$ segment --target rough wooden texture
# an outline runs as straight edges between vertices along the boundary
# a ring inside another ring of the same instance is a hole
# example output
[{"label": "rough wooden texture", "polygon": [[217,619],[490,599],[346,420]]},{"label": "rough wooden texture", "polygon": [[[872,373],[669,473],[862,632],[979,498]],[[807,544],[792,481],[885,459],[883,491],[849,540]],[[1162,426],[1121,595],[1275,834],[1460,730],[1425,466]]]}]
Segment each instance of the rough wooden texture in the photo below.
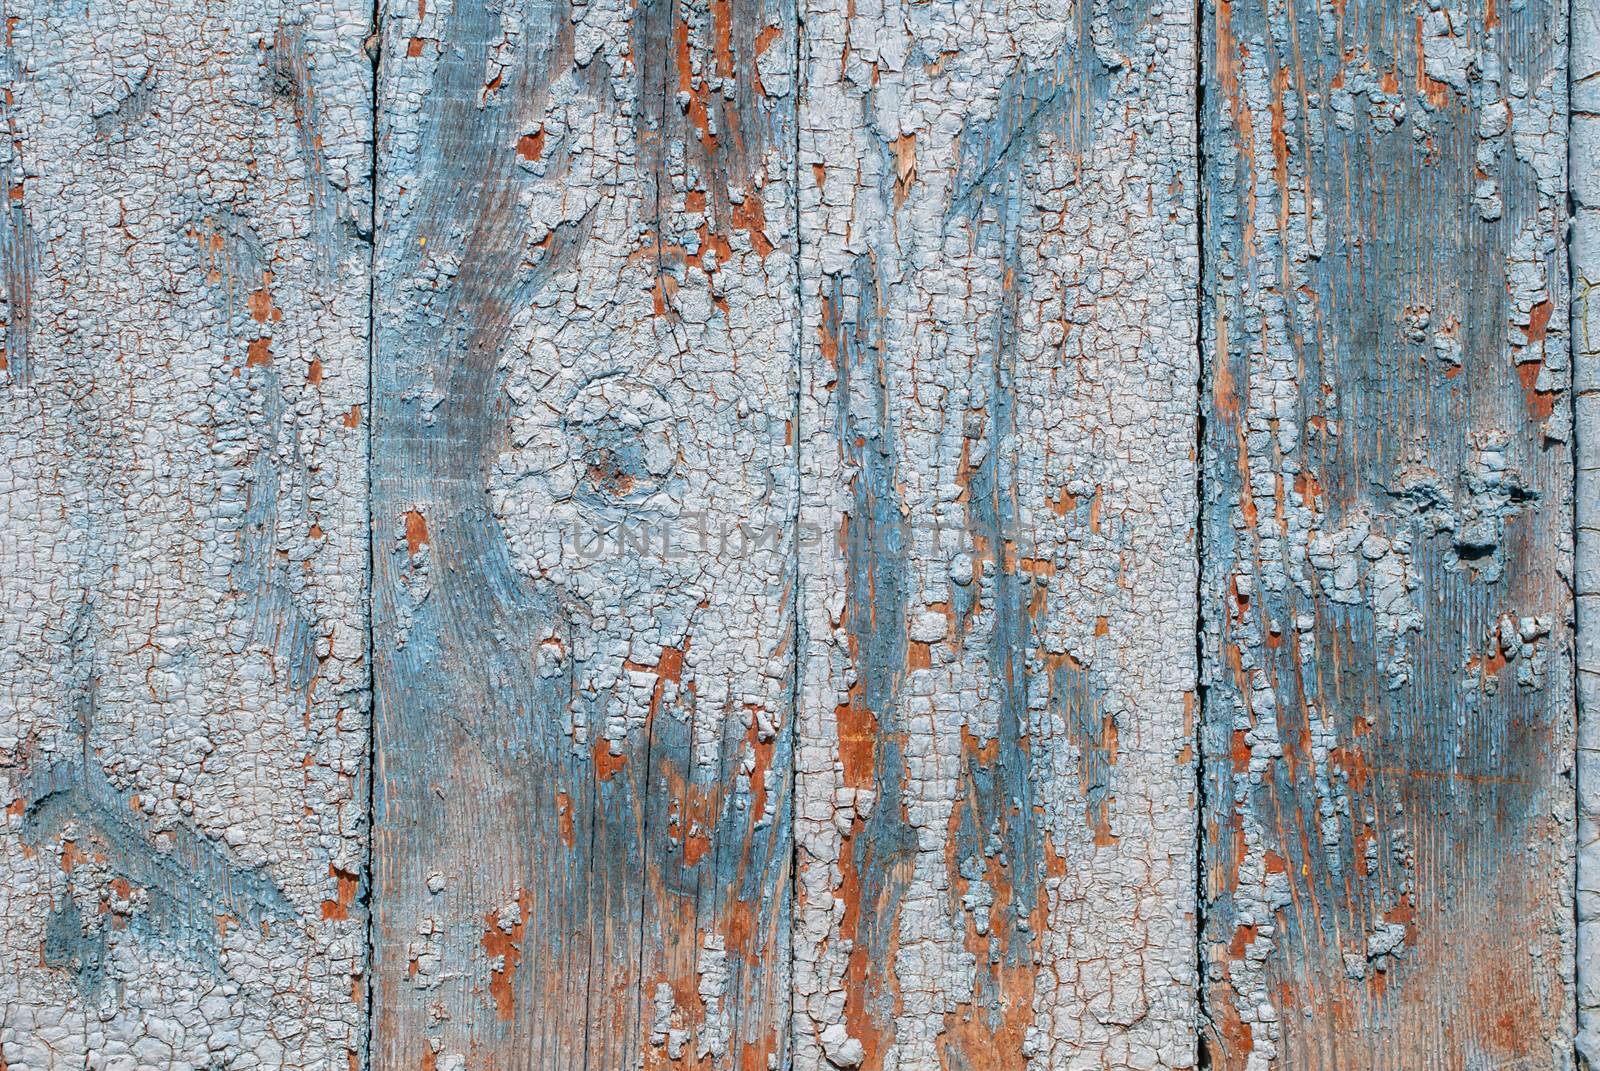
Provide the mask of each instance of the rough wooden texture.
[{"label": "rough wooden texture", "polygon": [[381,168],[376,293],[374,492],[376,768],[374,1068],[783,1068],[787,1059],[791,741],[794,676],[795,346],[793,159],[795,12],[779,0],[508,2],[397,0],[386,8],[379,84]]},{"label": "rough wooden texture", "polygon": [[362,1059],[367,745],[365,432],[370,67],[360,48],[371,12],[354,2],[8,3],[3,11],[0,208],[0,603],[0,1067],[15,1071],[63,1068],[356,1068]]},{"label": "rough wooden texture", "polygon": [[1160,0],[1026,5],[809,0],[804,9],[799,155],[802,250],[801,536],[804,666],[797,753],[796,1068],[1191,1068],[1195,1060],[1193,757],[1196,283],[1193,8]]},{"label": "rough wooden texture", "polygon": [[1554,0],[1384,0],[1356,3],[1207,0],[1203,25],[1203,334],[1207,359],[1202,593],[1207,686],[1203,704],[1206,1007],[1212,1066],[1220,1068],[1570,1067],[1572,1059],[1572,730],[1571,463],[1565,236],[1566,9]]},{"label": "rough wooden texture", "polygon": [[735,1071],[1573,1068],[1600,1055],[1600,303],[1600,4],[1562,0],[978,0],[384,0],[377,12],[346,0],[133,0],[113,6],[32,0],[0,9],[0,874],[0,1070],[183,1068],[451,1071],[690,1068]]},{"label": "rough wooden texture", "polygon": [[1575,501],[1576,517],[1577,676],[1579,708],[1578,761],[1577,1050],[1583,1067],[1600,1067],[1600,293],[1595,292],[1600,283],[1600,0],[1571,0],[1569,177],[1571,185],[1572,350],[1576,453]]}]

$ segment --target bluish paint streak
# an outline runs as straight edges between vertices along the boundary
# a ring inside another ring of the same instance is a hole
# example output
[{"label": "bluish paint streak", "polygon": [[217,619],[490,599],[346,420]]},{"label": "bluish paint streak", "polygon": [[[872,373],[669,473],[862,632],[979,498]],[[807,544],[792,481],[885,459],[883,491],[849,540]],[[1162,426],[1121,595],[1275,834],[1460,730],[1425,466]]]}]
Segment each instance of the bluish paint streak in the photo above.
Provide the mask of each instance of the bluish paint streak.
[{"label": "bluish paint streak", "polygon": [[[96,691],[87,648],[87,614],[80,614],[72,634],[72,657],[79,687],[73,721],[81,742],[78,755],[28,771],[21,831],[25,842],[42,848],[50,844],[69,822],[77,825],[80,837],[102,848],[110,870],[147,894],[148,902],[130,918],[130,930],[189,950],[206,969],[219,971],[219,917],[229,916],[241,925],[258,928],[264,921],[293,920],[297,913],[271,877],[236,862],[222,846],[183,823],[161,830],[162,847],[155,844],[157,834],[148,821],[138,817],[126,795],[110,783],[94,755],[92,745]],[[93,957],[82,958],[87,946],[65,939],[74,925],[81,935],[94,928],[59,917],[53,921],[56,944],[64,962],[77,956],[81,970],[99,970]]]},{"label": "bluish paint streak", "polygon": [[[879,283],[873,258],[858,256],[851,275],[834,280],[825,327],[837,341],[838,371],[835,393],[840,448],[852,473],[852,501],[845,538],[846,588],[845,623],[857,677],[849,703],[870,716],[870,725],[841,726],[841,732],[872,732],[872,781],[878,799],[850,845],[859,886],[859,916],[855,940],[872,964],[890,964],[916,839],[905,813],[905,726],[900,722],[899,703],[908,657],[909,534],[896,481],[897,453],[879,310]],[[865,1001],[875,1022],[893,1022],[897,995],[885,975],[871,969]]]},{"label": "bluish paint streak", "polygon": [[[1026,963],[1034,954],[1026,933],[1027,918],[1037,904],[1043,872],[1044,838],[1033,768],[1029,698],[1034,687],[1027,659],[1035,641],[1029,612],[1031,577],[1017,575],[1019,537],[1016,472],[1016,327],[1019,301],[1028,281],[1019,275],[1001,297],[973,396],[987,400],[986,451],[969,484],[968,530],[987,551],[986,577],[992,580],[993,626],[987,656],[1000,707],[995,768],[984,772],[976,754],[969,759],[974,796],[973,832],[980,837],[999,836],[1010,871],[1010,900],[1004,905],[1007,927],[1024,939],[1004,941],[1008,964]],[[978,249],[991,251],[996,277],[1008,278],[1020,263],[1019,242],[1031,223],[1024,191],[1043,139],[1065,138],[1068,149],[1085,152],[1091,143],[1096,108],[1108,98],[1123,55],[1147,17],[1148,1],[1116,5],[1107,23],[1112,33],[1099,49],[1090,45],[1095,4],[1078,4],[1073,35],[1043,67],[1030,67],[1026,60],[1006,79],[993,117],[968,123],[960,137],[958,178],[945,224],[971,227]],[[1065,687],[1059,694],[1085,700],[1080,706],[1065,698],[1070,734],[1086,757],[1085,791],[1091,796],[1090,809],[1103,805],[1109,792],[1110,766],[1103,723],[1083,687]],[[975,605],[966,598],[956,605],[963,630]]]}]

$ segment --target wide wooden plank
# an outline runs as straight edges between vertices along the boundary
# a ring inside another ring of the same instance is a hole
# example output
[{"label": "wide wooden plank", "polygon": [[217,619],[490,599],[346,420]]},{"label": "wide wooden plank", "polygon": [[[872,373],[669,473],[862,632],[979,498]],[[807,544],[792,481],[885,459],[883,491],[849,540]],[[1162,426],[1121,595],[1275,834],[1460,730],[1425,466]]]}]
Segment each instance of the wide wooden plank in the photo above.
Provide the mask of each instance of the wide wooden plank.
[{"label": "wide wooden plank", "polygon": [[1186,1068],[1195,1066],[1194,813],[1196,275],[1193,9],[1161,2],[1009,4],[806,0],[799,150],[803,311],[801,412],[804,671],[797,751],[796,1068]]},{"label": "wide wooden plank", "polygon": [[788,1012],[791,713],[794,689],[795,299],[793,202],[794,12],[781,1],[393,2],[385,10],[381,64],[373,526],[376,725],[374,1068],[784,1067]]},{"label": "wide wooden plank", "polygon": [[1204,20],[1202,100],[1205,396],[1203,601],[1207,684],[1203,705],[1206,1009],[1212,1065],[1219,1068],[1375,1068],[1570,1067],[1573,1058],[1572,469],[1565,248],[1566,9],[1558,0],[1207,1]]},{"label": "wide wooden plank", "polygon": [[8,2],[0,48],[1,319],[0,389],[0,687],[0,1066],[14,1071],[62,1068],[358,1068],[365,1043],[363,874],[366,834],[365,520],[370,97],[366,4],[329,0],[289,6],[255,0],[66,3]]}]

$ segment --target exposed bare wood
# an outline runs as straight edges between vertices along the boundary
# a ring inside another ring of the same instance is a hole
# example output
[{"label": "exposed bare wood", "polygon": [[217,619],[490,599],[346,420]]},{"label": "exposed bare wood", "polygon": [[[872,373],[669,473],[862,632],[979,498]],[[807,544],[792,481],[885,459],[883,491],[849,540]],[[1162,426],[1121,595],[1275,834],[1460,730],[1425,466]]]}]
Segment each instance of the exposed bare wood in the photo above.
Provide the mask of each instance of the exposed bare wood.
[{"label": "exposed bare wood", "polygon": [[795,12],[780,2],[405,3],[389,4],[383,37],[374,468],[374,661],[377,696],[375,1068],[782,1067],[786,1060],[795,511],[793,137]]},{"label": "exposed bare wood", "polygon": [[1565,236],[1566,12],[1560,2],[1457,0],[1263,4],[1253,0],[1207,0],[1202,53],[1206,400],[1203,602],[1208,686],[1203,707],[1206,1007],[1213,1066],[1224,1068],[1568,1067],[1572,1061],[1572,484]]},{"label": "exposed bare wood", "polygon": [[1557,0],[1047,0],[383,0],[25,3],[0,12],[0,778],[0,1069],[907,1071],[1588,1067],[1600,1054],[1600,303],[1600,3]]}]

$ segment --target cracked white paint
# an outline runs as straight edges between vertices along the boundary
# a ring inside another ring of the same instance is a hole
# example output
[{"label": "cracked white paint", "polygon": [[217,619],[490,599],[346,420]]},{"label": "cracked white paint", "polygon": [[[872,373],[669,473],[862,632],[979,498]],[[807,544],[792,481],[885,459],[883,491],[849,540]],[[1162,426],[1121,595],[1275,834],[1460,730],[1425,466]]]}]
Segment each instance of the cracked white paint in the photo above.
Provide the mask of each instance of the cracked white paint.
[{"label": "cracked white paint", "polygon": [[[462,1056],[473,1069],[570,1051],[593,1067],[654,1067],[689,1058],[720,1067],[779,1066],[787,1021],[786,922],[795,613],[795,274],[792,151],[794,12],[782,4],[431,2],[386,4],[379,91],[382,131],[374,521],[390,542],[378,556],[374,626],[380,738],[392,741],[379,789],[394,836],[376,856],[378,975],[374,1057],[385,1067]],[[389,940],[409,936],[419,918],[435,918],[413,972]],[[443,867],[450,883],[423,896],[423,876]]]},{"label": "cracked white paint", "polygon": [[1189,1068],[1194,1063],[1192,645],[1194,564],[1195,251],[1192,10],[1182,5],[920,4],[811,2],[804,12],[800,138],[803,310],[802,533],[821,533],[802,549],[805,657],[797,759],[796,832],[800,865],[794,941],[795,1067]]},{"label": "cracked white paint", "polygon": [[1577,1054],[1583,1068],[1600,1067],[1600,296],[1595,292],[1600,283],[1600,4],[1593,0],[1575,0],[1571,3],[1570,110],[1569,169],[1573,215],[1570,234],[1573,372],[1576,461],[1576,509],[1577,695],[1579,710],[1577,755],[1578,807],[1577,854]]},{"label": "cracked white paint", "polygon": [[0,1065],[14,1071],[78,1068],[344,1069],[359,1065],[365,1045],[363,873],[367,798],[365,406],[370,67],[361,49],[371,12],[362,4],[130,2],[111,5],[11,4],[6,11],[0,168],[6,190],[0,407],[0,829]]},{"label": "cracked white paint", "polygon": [[[1527,21],[1542,0],[1405,5],[1398,60],[1352,4],[1213,9],[1215,108],[1234,133],[1210,150],[1211,228],[1240,238],[1206,273],[1248,313],[1210,323],[1208,344],[1238,378],[1197,396],[1195,12],[1169,0],[888,0],[388,3],[379,41],[364,4],[131,0],[111,8],[33,2],[6,11],[0,151],[0,870],[0,1069],[361,1068],[365,1051],[367,427],[377,402],[374,634],[391,749],[383,785],[376,1067],[460,1071],[582,1056],[598,1067],[1191,1069],[1203,1012],[1219,1066],[1305,1066],[1305,1033],[1334,998],[1359,1019],[1340,1043],[1435,1030],[1435,997],[1514,1007],[1560,1067],[1575,1004],[1580,1060],[1600,1059],[1600,647],[1589,619],[1600,613],[1600,303],[1600,10],[1578,0],[1570,73]],[[1461,181],[1439,224],[1475,229],[1454,263],[1389,300],[1377,330],[1347,332],[1343,300],[1420,226],[1383,195]],[[1215,913],[1195,965],[1196,464],[1207,464],[1208,758],[1232,772],[1200,818],[1237,840],[1202,891]],[[1536,733],[1544,764],[1500,779],[1536,787],[1524,840],[1477,836],[1473,810],[1427,827],[1425,793],[1367,781],[1500,783],[1476,767]],[[1567,443],[1577,460],[1578,948],[1571,949],[1563,722],[1571,639],[1562,599]],[[1394,368],[1423,368],[1466,420],[1383,421]],[[370,48],[381,44],[381,246],[369,262]],[[1397,167],[1323,184],[1307,160],[1358,141]],[[1328,888],[1356,889],[1311,939],[1295,913]],[[1288,849],[1264,792],[1301,776]],[[1571,173],[1571,356],[1559,244]],[[1196,459],[1196,403],[1230,439]],[[1506,938],[1498,905],[1524,905],[1526,937]],[[377,367],[368,369],[368,283],[376,287]],[[1442,680],[1448,705],[1412,700]]]}]

